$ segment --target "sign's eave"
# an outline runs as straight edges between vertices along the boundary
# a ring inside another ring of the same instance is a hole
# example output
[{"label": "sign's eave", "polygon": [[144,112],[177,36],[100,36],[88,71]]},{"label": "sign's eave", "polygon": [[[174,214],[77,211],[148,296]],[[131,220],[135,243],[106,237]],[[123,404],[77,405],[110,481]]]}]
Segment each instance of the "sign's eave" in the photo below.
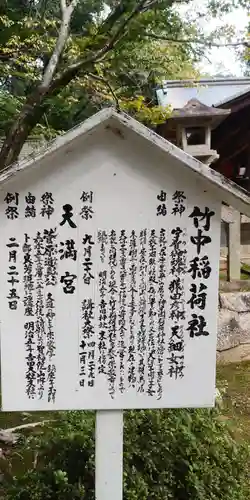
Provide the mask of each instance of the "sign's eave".
[{"label": "sign's eave", "polygon": [[105,108],[100,111],[77,126],[56,139],[44,149],[28,156],[27,158],[8,167],[0,173],[0,184],[5,182],[22,171],[37,164],[39,164],[47,157],[75,139],[92,131],[112,118],[122,125],[133,131],[153,145],[164,152],[168,156],[173,157],[181,164],[185,166],[203,178],[210,188],[214,188],[219,198],[223,201],[232,206],[243,214],[250,217],[250,197],[248,192],[206,165],[188,154],[176,146],[160,136],[150,129],[143,125],[133,118],[112,108]]}]

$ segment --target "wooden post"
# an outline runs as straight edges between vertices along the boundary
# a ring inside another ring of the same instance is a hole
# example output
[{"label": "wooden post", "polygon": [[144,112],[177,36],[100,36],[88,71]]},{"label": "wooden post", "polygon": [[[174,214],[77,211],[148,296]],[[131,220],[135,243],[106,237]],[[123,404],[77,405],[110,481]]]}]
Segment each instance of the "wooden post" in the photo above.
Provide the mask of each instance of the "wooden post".
[{"label": "wooden post", "polygon": [[96,414],[95,451],[95,496],[96,500],[122,500],[123,494],[123,410],[111,410],[109,411],[97,411]]},{"label": "wooden post", "polygon": [[229,223],[228,234],[228,277],[229,281],[235,280],[239,280],[241,275],[240,269],[241,267],[240,259],[241,243],[241,213],[235,210],[232,210],[232,222]]}]

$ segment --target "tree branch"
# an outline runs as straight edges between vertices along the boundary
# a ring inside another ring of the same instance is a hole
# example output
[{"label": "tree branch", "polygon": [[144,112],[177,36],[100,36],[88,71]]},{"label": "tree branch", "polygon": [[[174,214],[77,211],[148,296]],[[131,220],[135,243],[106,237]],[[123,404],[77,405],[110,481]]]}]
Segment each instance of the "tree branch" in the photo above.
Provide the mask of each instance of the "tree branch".
[{"label": "tree branch", "polygon": [[19,438],[19,434],[16,434],[16,431],[41,426],[52,421],[53,420],[44,420],[42,421],[36,422],[25,424],[24,424],[14,427],[6,429],[0,429],[0,442],[2,442],[6,444],[11,445],[15,444],[17,442]]},{"label": "tree branch", "polygon": [[144,12],[152,8],[153,7],[155,7],[158,3],[159,5],[159,1],[161,0],[152,0],[152,1],[145,3],[147,4],[143,7],[142,11]]},{"label": "tree branch", "polygon": [[72,15],[72,13],[79,1],[80,0],[71,0],[67,6],[67,0],[60,0],[60,1],[62,16],[63,17],[67,14],[67,10],[70,9]]},{"label": "tree branch", "polygon": [[61,86],[61,82],[65,81],[69,81],[73,78],[78,75],[81,70],[85,67],[86,68],[92,64],[103,59],[103,58],[109,51],[113,49],[118,42],[125,36],[125,30],[134,17],[142,11],[143,7],[147,0],[141,0],[138,4],[132,11],[128,17],[124,20],[109,41],[102,47],[94,52],[93,52],[86,58],[74,63],[70,66],[63,72],[56,77],[52,83],[51,89],[53,93],[57,86]]},{"label": "tree branch", "polygon": [[177,43],[188,44],[193,43],[195,44],[206,45],[209,47],[218,47],[216,48],[225,47],[234,47],[245,46],[246,48],[250,48],[250,43],[245,40],[242,40],[238,42],[220,43],[216,43],[208,40],[194,39],[178,39],[167,37],[163,35],[159,35],[154,33],[147,33],[146,31],[145,36],[157,40],[167,41],[173,43]]},{"label": "tree branch", "polygon": [[[86,74],[93,70],[94,63],[104,59],[106,55],[114,48],[127,33],[128,27],[132,20],[138,15],[143,12],[150,3],[146,0],[137,1],[135,6],[127,16],[122,20],[121,15],[122,7],[119,16],[121,19],[117,28],[108,40],[103,39],[103,36],[84,49],[87,51],[86,57],[76,62],[60,73],[55,75],[60,57],[67,41],[71,17],[73,11],[79,0],[72,0],[65,10],[65,0],[61,0],[62,20],[58,38],[54,50],[47,67],[46,67],[42,81],[33,91],[28,97],[17,119],[13,124],[5,140],[0,153],[1,170],[17,160],[24,143],[34,127],[40,120],[48,104],[48,98],[56,95],[76,77],[80,74]],[[109,24],[113,26],[114,17]]]},{"label": "tree branch", "polygon": [[104,33],[108,33],[113,27],[114,25],[127,11],[125,4],[125,3],[120,2],[117,6],[113,12],[111,12],[107,18],[100,27],[99,31],[97,32],[100,34]]},{"label": "tree branch", "polygon": [[115,39],[116,38],[124,31],[127,26],[132,20],[136,15],[145,10],[147,10],[146,6],[147,2],[147,0],[141,0],[137,3],[139,4],[135,7],[134,8],[130,14],[124,21],[121,25],[119,29],[117,31],[115,35]]},{"label": "tree branch", "polygon": [[105,84],[109,90],[112,95],[115,102],[117,111],[120,111],[120,107],[119,100],[115,93],[115,92],[110,84],[106,78],[99,76],[96,75],[92,73],[88,73],[88,77],[89,76],[94,79],[94,80],[99,81]]},{"label": "tree branch", "polygon": [[25,424],[6,429],[2,429],[1,432],[12,433],[17,431],[20,430],[37,427],[38,426],[42,426],[45,424],[52,422],[54,420],[50,420],[46,419],[47,420],[42,420],[37,422],[33,422]]},{"label": "tree branch", "polygon": [[61,7],[62,17],[61,24],[58,36],[55,47],[49,61],[44,73],[42,83],[40,84],[40,88],[47,88],[50,84],[57,68],[59,60],[63,51],[68,38],[70,23],[72,14],[79,0],[72,0],[70,4],[67,7],[66,0],[61,0]]},{"label": "tree branch", "polygon": [[64,13],[66,10],[67,9],[66,0],[60,0],[60,1],[62,16],[64,16]]}]

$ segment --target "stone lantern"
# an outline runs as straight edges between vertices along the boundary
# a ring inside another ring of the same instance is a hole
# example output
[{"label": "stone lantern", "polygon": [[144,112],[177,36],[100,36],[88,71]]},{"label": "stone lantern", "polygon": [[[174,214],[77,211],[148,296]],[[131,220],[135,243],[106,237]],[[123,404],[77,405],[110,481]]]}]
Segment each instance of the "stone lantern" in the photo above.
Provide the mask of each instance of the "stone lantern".
[{"label": "stone lantern", "polygon": [[216,150],[211,149],[211,131],[224,119],[230,114],[230,110],[226,109],[227,110],[207,106],[196,99],[192,99],[182,108],[174,111],[168,122],[170,128],[175,130],[176,138],[176,144],[187,153],[198,159],[208,165],[217,160],[219,156]]}]

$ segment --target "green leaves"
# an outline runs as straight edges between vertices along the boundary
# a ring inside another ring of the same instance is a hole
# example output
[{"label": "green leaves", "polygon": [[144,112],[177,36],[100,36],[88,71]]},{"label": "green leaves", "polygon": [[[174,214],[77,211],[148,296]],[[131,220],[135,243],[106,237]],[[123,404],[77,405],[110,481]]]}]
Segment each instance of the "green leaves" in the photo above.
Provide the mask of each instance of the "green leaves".
[{"label": "green leaves", "polygon": [[[104,14],[104,2],[100,0],[89,0],[86,2],[80,1],[71,21],[71,32],[57,68],[55,78],[67,70],[69,66],[76,63],[92,54],[93,56],[115,36],[125,21],[132,16],[129,23],[125,26],[108,55],[79,72],[77,80],[73,78],[68,87],[63,84],[55,92],[63,97],[50,97],[46,106],[46,116],[43,115],[40,132],[44,134],[44,127],[60,132],[74,126],[91,112],[98,110],[104,104],[113,104],[115,94],[123,109],[133,113],[140,119],[149,124],[161,123],[167,115],[168,110],[156,109],[155,105],[151,107],[153,87],[164,78],[194,76],[191,54],[179,44],[170,46],[165,42],[150,40],[146,35],[146,29],[178,35],[183,23],[171,7],[172,3],[167,0],[162,1],[152,9],[140,11],[132,17],[133,9],[139,6],[139,2],[131,0],[119,4],[110,2],[112,10],[109,16],[106,8],[106,20]],[[0,10],[0,23],[2,27],[0,35],[0,75],[2,89],[6,89],[13,97],[12,116],[13,124],[16,119],[16,111],[20,110],[20,106],[16,106],[15,97],[27,97],[34,87],[40,83],[46,66],[56,43],[60,22],[60,6],[58,0],[32,2],[26,1],[23,10],[16,0],[11,0]],[[4,120],[5,106],[2,113],[5,134],[11,124],[11,112]],[[91,78],[91,74],[103,77],[103,81]],[[145,98],[138,109],[138,101],[141,95]],[[84,102],[87,108],[83,112]]]},{"label": "green leaves", "polygon": [[7,91],[0,91],[0,137],[5,135],[8,131],[11,124],[14,116],[19,112],[24,102],[24,98],[18,98],[13,96]]},{"label": "green leaves", "polygon": [[[8,132],[5,143],[0,154],[0,161],[2,168],[16,160],[24,142],[33,131],[46,137],[70,128],[105,105],[114,104],[132,113],[139,119],[152,126],[164,122],[169,113],[169,109],[157,109],[155,101],[155,88],[164,79],[196,78],[195,64],[203,54],[206,48],[206,41],[197,21],[189,16],[180,16],[180,6],[189,4],[192,10],[192,0],[127,0],[123,1],[79,0],[71,19],[69,32],[62,27],[60,0],[8,0],[0,4],[0,70],[0,91],[7,91],[15,98],[27,100],[28,105],[17,113],[8,114],[6,122],[7,126],[0,124],[0,131]],[[216,16],[216,12],[225,12],[234,4],[235,0],[225,0],[221,2],[209,0],[209,13]],[[49,64],[53,53],[53,65]],[[62,39],[57,44],[61,32]],[[2,124],[5,121],[2,113]],[[59,53],[54,53],[55,47]]]},{"label": "green leaves", "polygon": [[[249,480],[246,465],[249,461],[250,455],[249,447],[235,442],[226,424],[220,422],[219,410],[149,410],[125,412],[124,445],[124,500],[131,500],[226,500],[249,500]],[[94,500],[94,414],[90,412],[68,412],[59,414],[53,427],[47,428],[44,435],[29,438],[28,449],[39,451],[36,469],[31,468],[19,478],[7,482],[4,493],[6,500],[72,500],[77,499]]]}]

